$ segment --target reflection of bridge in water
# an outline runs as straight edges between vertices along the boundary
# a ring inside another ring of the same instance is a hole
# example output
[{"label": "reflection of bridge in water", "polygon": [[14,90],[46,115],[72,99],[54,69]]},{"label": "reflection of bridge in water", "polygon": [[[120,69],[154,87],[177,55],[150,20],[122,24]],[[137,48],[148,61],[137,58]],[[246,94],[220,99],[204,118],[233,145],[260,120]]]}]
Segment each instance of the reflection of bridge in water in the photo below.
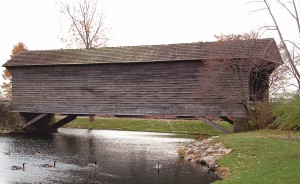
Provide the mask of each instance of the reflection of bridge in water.
[{"label": "reflection of bridge in water", "polygon": [[[192,43],[146,46],[106,47],[97,49],[79,50],[61,50],[29,51],[23,52],[10,60],[5,65],[12,75],[13,81],[13,107],[26,119],[25,130],[30,131],[54,131],[59,127],[73,120],[80,115],[89,116],[99,114],[104,114],[140,116],[159,115],[164,116],[195,117],[204,121],[215,128],[224,131],[215,124],[204,117],[209,116],[216,116],[229,121],[231,117],[242,117],[247,115],[242,102],[253,100],[263,101],[268,99],[268,88],[269,76],[282,61],[275,42],[272,38],[257,40]],[[54,114],[62,114],[67,116],[58,122],[54,122]]]}]

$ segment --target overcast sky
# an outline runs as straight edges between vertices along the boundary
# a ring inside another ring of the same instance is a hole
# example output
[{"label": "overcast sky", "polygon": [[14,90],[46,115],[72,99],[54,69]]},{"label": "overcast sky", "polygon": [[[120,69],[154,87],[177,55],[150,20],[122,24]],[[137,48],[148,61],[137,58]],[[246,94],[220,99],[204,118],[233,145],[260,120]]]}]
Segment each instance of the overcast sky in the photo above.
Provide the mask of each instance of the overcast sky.
[{"label": "overcast sky", "polygon": [[[271,20],[266,11],[261,11],[254,13],[250,13],[255,10],[263,7],[263,4],[255,3],[246,3],[252,0],[100,0],[101,8],[105,14],[105,25],[110,28],[110,37],[109,46],[140,45],[177,43],[205,41],[211,41],[215,40],[213,35],[249,32],[251,30],[257,30],[259,27],[270,24]],[[61,24],[59,10],[57,6],[57,1],[51,0],[9,0],[0,2],[0,21],[1,25],[0,34],[0,65],[4,64],[9,58],[14,45],[21,41],[31,50],[59,49],[63,47],[58,38]],[[272,33],[266,33],[265,37],[272,36]],[[276,6],[275,11],[281,11]],[[286,17],[286,14],[282,14],[281,17]],[[287,21],[281,21],[287,24]],[[0,78],[1,83],[3,78]]]}]

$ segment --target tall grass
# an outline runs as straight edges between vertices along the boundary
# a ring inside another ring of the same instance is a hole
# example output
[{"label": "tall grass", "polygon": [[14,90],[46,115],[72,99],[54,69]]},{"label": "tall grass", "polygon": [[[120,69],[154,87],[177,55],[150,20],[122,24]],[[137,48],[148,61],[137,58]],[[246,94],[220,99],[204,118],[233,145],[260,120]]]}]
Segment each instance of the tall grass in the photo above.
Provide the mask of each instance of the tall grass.
[{"label": "tall grass", "polygon": [[279,128],[283,129],[287,129],[289,130],[294,129],[298,129],[300,126],[300,94],[296,94],[291,97],[292,98],[281,99],[281,101],[273,107],[273,112],[276,117],[275,121],[274,122]]}]

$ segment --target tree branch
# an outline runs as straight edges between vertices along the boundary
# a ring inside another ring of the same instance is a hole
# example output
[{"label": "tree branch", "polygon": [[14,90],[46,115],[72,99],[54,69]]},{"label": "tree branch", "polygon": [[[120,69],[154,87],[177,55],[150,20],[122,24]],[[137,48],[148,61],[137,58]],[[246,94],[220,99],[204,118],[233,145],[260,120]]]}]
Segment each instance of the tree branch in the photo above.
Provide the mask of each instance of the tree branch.
[{"label": "tree branch", "polygon": [[297,81],[298,85],[298,90],[300,90],[300,74],[293,60],[289,51],[285,42],[282,34],[276,19],[275,18],[271,9],[267,1],[268,0],[264,0],[265,4],[270,15],[276,27],[277,31],[277,32],[282,43],[283,48],[287,57],[287,61],[288,61],[292,68],[295,73],[295,77]]},{"label": "tree branch", "polygon": [[300,28],[299,17],[297,8],[294,0],[293,1],[293,5],[296,16],[295,18],[297,23],[298,31],[299,35],[300,33]]},{"label": "tree branch", "polygon": [[72,34],[72,38],[66,38],[63,40],[68,40],[72,44],[77,43],[77,45],[83,46],[88,49],[93,47],[95,45],[96,47],[101,45],[97,43],[100,41],[106,42],[107,40],[102,32],[103,31],[103,13],[98,15],[97,10],[97,2],[93,0],[93,1],[84,0],[82,3],[78,3],[70,8],[69,4],[60,3],[63,10],[61,12],[67,15],[70,19],[71,25],[69,29],[69,33]]},{"label": "tree branch", "polygon": [[289,8],[287,8],[287,6],[279,0],[277,0],[278,3],[282,5],[282,7],[284,7],[289,13],[292,17],[296,19],[296,16],[291,12]]}]

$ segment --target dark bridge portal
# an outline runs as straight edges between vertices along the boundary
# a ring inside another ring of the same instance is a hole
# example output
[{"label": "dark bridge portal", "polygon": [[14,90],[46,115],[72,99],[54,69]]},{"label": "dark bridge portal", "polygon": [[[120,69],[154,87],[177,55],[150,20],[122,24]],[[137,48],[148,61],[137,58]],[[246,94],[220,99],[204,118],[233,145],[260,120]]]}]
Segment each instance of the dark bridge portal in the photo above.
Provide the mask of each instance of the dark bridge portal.
[{"label": "dark bridge portal", "polygon": [[[281,62],[281,58],[274,40],[270,39],[257,40],[176,44],[164,45],[116,47],[109,47],[85,50],[63,50],[29,51],[23,52],[10,60],[5,65],[12,75],[13,83],[13,104],[16,111],[21,112],[26,119],[26,129],[31,130],[53,127],[57,128],[80,115],[110,114],[119,115],[137,115],[190,116],[200,117],[209,115],[226,117],[231,116],[246,116],[245,108],[224,94],[239,91],[243,91],[249,101],[251,93],[259,90],[250,90],[250,75],[254,66],[264,66],[270,74]],[[56,125],[51,121],[44,126],[39,120],[47,118],[47,114],[54,114],[56,113],[70,115],[63,121]],[[239,62],[232,65],[232,61]]]}]

